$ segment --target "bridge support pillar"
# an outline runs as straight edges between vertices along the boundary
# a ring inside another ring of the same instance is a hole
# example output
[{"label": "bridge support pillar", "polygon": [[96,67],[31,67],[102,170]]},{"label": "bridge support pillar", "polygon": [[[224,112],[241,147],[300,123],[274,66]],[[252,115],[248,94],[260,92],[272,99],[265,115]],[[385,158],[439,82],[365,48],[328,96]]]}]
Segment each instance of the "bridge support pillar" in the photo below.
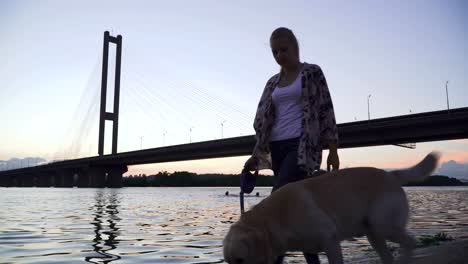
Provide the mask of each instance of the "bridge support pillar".
[{"label": "bridge support pillar", "polygon": [[9,187],[10,181],[11,176],[9,175],[4,175],[0,176],[0,186],[3,187]]},{"label": "bridge support pillar", "polygon": [[50,172],[45,173],[41,172],[35,175],[36,181],[36,186],[39,187],[49,187],[51,186],[50,173]]},{"label": "bridge support pillar", "polygon": [[57,176],[55,172],[53,173],[49,173],[49,187],[57,187],[58,182],[57,181]]},{"label": "bridge support pillar", "polygon": [[32,179],[32,187],[38,187],[38,178],[37,174],[33,174]]},{"label": "bridge support pillar", "polygon": [[16,175],[14,178],[14,187],[24,187],[23,184],[24,178],[23,180],[23,175]]},{"label": "bridge support pillar", "polygon": [[74,171],[72,177],[72,187],[78,187],[78,181],[81,174],[82,174],[84,173],[80,170],[81,171]]},{"label": "bridge support pillar", "polygon": [[121,188],[122,186],[122,177],[124,173],[128,171],[128,169],[126,165],[121,165],[123,166],[115,166],[108,169],[107,187],[112,188]]},{"label": "bridge support pillar", "polygon": [[10,177],[9,182],[9,186],[12,187],[19,187],[18,182],[18,176],[16,175],[14,175]]},{"label": "bridge support pillar", "polygon": [[55,185],[58,187],[73,187],[74,185],[74,173],[72,170],[66,169],[58,169],[56,173],[56,182],[60,183],[59,184],[59,186]]},{"label": "bridge support pillar", "polygon": [[78,175],[77,183],[77,187],[81,188],[85,187],[84,188],[90,187],[90,176],[86,173],[82,173]]},{"label": "bridge support pillar", "polygon": [[90,186],[88,187],[97,188],[102,188],[106,186],[106,169],[102,167],[92,167],[88,168],[86,173],[88,176],[90,180]]},{"label": "bridge support pillar", "polygon": [[21,175],[17,175],[16,180],[16,187],[24,187],[24,175],[20,174]]},{"label": "bridge support pillar", "polygon": [[52,182],[51,186],[58,187],[64,187],[63,180],[63,179],[62,175],[58,172],[57,171],[51,175]]},{"label": "bridge support pillar", "polygon": [[34,175],[32,174],[24,174],[19,177],[23,178],[21,180],[21,187],[33,187],[34,185]]}]

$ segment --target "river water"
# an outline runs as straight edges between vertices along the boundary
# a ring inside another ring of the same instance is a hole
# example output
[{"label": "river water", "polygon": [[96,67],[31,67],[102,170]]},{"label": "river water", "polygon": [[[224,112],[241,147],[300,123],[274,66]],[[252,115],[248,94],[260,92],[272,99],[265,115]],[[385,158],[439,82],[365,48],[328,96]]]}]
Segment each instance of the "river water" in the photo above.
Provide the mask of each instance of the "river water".
[{"label": "river water", "polygon": [[[230,225],[238,219],[240,214],[239,205],[238,188],[225,187],[189,188],[154,188],[93,189],[63,188],[0,188],[0,263],[178,263],[223,263],[222,248],[222,240]],[[411,208],[410,230],[415,236],[430,235],[445,232],[456,239],[468,237],[468,187],[409,187],[406,188]],[[373,254],[369,249],[369,245],[365,237],[342,242],[344,258],[360,257],[366,254]],[[254,194],[245,198],[246,209],[269,195],[270,188],[261,187],[253,190],[260,193],[258,198]],[[287,257],[288,263],[304,263],[302,255],[298,253],[290,253]],[[320,255],[321,259],[326,263],[326,256]]]}]

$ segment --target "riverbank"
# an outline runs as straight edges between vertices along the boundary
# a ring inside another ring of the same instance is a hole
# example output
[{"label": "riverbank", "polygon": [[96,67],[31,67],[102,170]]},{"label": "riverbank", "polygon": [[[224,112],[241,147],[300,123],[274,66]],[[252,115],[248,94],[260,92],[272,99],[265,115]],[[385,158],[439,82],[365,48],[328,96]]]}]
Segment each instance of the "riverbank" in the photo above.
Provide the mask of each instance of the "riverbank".
[{"label": "riverbank", "polygon": [[[414,252],[414,256],[411,264],[425,264],[429,263],[434,264],[466,264],[468,261],[468,239],[461,239],[463,240],[458,240],[447,242],[442,243],[439,245],[422,248],[417,248]],[[346,261],[346,263],[357,264],[374,264],[381,263],[379,257],[367,258],[361,257],[359,258],[354,258]]]},{"label": "riverbank", "polygon": [[[130,175],[123,177],[123,186],[126,187],[238,187],[240,184],[240,175],[236,174],[200,174],[184,171],[178,171],[173,173],[163,172],[153,175]],[[463,186],[464,183],[454,178],[450,178],[446,176],[438,175],[433,175],[424,181],[416,183],[409,184],[406,186]],[[274,178],[270,175],[258,175],[256,179],[256,186],[273,186]]]}]

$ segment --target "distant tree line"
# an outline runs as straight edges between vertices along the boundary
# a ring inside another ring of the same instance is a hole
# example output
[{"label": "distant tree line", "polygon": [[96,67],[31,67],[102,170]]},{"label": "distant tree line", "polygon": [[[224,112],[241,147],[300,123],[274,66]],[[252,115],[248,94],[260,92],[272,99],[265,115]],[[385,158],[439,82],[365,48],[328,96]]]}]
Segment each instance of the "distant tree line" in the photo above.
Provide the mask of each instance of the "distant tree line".
[{"label": "distant tree line", "polygon": [[[200,174],[184,171],[178,171],[171,173],[164,171],[156,174],[148,176],[144,174],[138,175],[132,175],[123,177],[123,186],[130,187],[206,187],[231,186],[235,187],[240,186],[240,174]],[[405,186],[460,186],[464,184],[458,179],[440,175],[435,175],[422,182],[409,184]],[[273,186],[273,177],[266,175],[259,175],[256,182],[257,182],[256,186]]]},{"label": "distant tree line", "polygon": [[[200,174],[184,171],[177,171],[173,173],[161,172],[154,175],[133,175],[123,178],[123,185],[129,187],[206,187],[229,186],[240,186],[240,174]],[[257,186],[273,186],[273,177],[265,175],[258,175],[257,180]]]},{"label": "distant tree line", "polygon": [[451,178],[446,176],[440,175],[433,175],[426,179],[425,181],[407,184],[406,186],[461,186],[465,184],[459,180],[455,178]]}]

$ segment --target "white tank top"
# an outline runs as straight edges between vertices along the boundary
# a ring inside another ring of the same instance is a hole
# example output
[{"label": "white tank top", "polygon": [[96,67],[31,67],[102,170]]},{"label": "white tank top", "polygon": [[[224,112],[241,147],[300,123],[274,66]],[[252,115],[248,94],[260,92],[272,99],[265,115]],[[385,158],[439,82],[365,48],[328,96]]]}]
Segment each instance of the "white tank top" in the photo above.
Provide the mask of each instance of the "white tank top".
[{"label": "white tank top", "polygon": [[297,78],[290,85],[282,87],[276,86],[272,94],[272,100],[275,110],[275,120],[270,135],[270,141],[275,141],[289,139],[298,137],[301,135],[302,127],[302,119],[303,115],[301,98],[302,92],[302,73],[299,73]]}]

